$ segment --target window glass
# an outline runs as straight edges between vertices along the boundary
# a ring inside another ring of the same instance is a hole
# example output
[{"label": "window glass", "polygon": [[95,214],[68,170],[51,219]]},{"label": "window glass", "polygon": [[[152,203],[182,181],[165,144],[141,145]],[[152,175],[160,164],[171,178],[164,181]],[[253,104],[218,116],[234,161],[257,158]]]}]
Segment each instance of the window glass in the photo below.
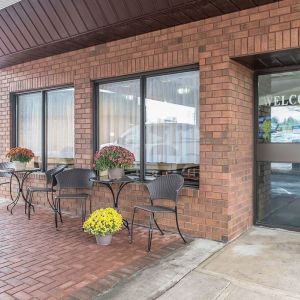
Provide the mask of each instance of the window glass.
[{"label": "window glass", "polygon": [[[67,164],[70,168],[74,163],[74,88],[67,88],[48,91],[22,94],[16,96],[16,114],[17,146],[29,148],[34,152],[35,156],[33,160],[33,165],[43,170],[52,168],[59,164]],[[43,110],[45,107],[45,118],[43,118]],[[42,154],[46,153],[47,160]]]},{"label": "window glass", "polygon": [[259,98],[258,113],[258,141],[261,143],[300,143],[300,71],[289,72],[265,75],[258,76],[258,94]]},{"label": "window glass", "polygon": [[264,224],[283,227],[300,227],[300,220],[299,216],[300,212],[300,189],[299,185],[300,177],[300,163],[289,163],[267,162],[257,162],[257,190],[258,194],[257,211],[257,221]]},{"label": "window glass", "polygon": [[161,76],[148,77],[146,83],[146,122],[145,126],[146,140],[146,174],[150,176],[161,175],[169,173],[178,173],[184,175],[186,183],[191,182],[198,184],[199,178],[199,71],[191,71]]},{"label": "window glass", "polygon": [[55,90],[47,92],[47,163],[48,169],[54,167],[58,164],[68,164],[68,166],[74,165],[74,88],[68,88],[66,89]]},{"label": "window glass", "polygon": [[[99,132],[98,142],[99,148],[112,144],[122,146],[134,153],[136,160],[134,168],[126,171],[129,173],[139,173],[141,156],[145,162],[143,168],[146,172],[140,177],[150,180],[158,176],[173,173],[184,175],[186,184],[199,185],[199,179],[199,71],[186,71],[158,76],[142,76],[136,79],[99,84],[98,120]],[[145,95],[141,95],[141,90],[145,91]],[[140,106],[144,103],[145,107]],[[145,150],[142,154],[141,149]]]},{"label": "window glass", "polygon": [[39,93],[34,93],[19,95],[17,98],[17,142],[18,146],[28,148],[34,152],[35,156],[33,160],[35,167],[42,168],[42,93],[38,92]]},{"label": "window glass", "polygon": [[110,145],[119,145],[129,150],[134,153],[136,161],[132,172],[139,170],[140,152],[140,80],[130,80],[128,81],[122,81],[113,83],[101,84],[99,87],[99,133],[100,149],[105,146]]}]

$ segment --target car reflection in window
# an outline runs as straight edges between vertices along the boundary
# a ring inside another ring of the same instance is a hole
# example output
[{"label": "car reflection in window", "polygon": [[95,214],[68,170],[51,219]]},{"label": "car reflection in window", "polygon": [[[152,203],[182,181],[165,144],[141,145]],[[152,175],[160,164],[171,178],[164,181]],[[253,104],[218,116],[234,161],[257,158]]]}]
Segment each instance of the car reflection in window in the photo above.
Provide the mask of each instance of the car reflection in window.
[{"label": "car reflection in window", "polygon": [[[197,181],[199,177],[199,129],[197,125],[192,124],[169,122],[164,123],[146,124],[146,142],[145,147],[147,167],[146,168],[151,174],[154,173],[159,175],[172,172],[180,173],[184,171],[184,175],[193,174],[190,177]],[[127,130],[118,137],[114,143],[123,147],[125,147],[134,153],[139,153],[140,143],[139,134],[140,136],[140,127],[136,125]],[[139,156],[135,158],[139,161]],[[192,168],[196,168],[194,172]]]}]

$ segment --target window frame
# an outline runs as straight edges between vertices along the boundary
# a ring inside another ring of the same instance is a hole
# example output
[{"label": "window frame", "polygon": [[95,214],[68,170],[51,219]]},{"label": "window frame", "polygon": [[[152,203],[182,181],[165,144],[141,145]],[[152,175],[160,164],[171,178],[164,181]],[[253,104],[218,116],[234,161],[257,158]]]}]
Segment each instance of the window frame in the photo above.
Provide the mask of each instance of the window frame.
[{"label": "window frame", "polygon": [[[102,84],[115,83],[124,81],[135,80],[140,80],[140,99],[141,103],[140,108],[140,169],[139,173],[140,175],[139,179],[143,182],[147,181],[146,180],[146,160],[145,141],[146,135],[145,131],[146,109],[146,86],[147,78],[166,75],[177,74],[192,71],[196,71],[200,72],[199,64],[192,64],[194,65],[189,65],[172,68],[158,70],[134,74],[115,77],[106,78],[93,81],[93,125],[93,149],[94,153],[98,150],[100,145],[99,140],[100,117],[99,114],[99,86]],[[193,184],[186,183],[183,185],[199,188],[200,182],[199,181],[197,185]],[[200,87],[199,89],[199,106],[200,104]],[[200,123],[199,125],[199,137],[200,135]]]},{"label": "window frame", "polygon": [[[66,85],[62,86],[58,86],[49,88],[41,89],[36,89],[10,93],[11,110],[12,116],[12,127],[11,142],[10,140],[11,147],[18,147],[18,96],[28,94],[41,93],[42,99],[42,127],[41,125],[42,147],[42,161],[41,172],[45,172],[47,169],[47,134],[48,136],[47,129],[48,120],[47,111],[47,92],[72,88],[74,89],[74,112],[75,110],[75,89],[74,85]],[[75,129],[75,122],[74,127]]]}]

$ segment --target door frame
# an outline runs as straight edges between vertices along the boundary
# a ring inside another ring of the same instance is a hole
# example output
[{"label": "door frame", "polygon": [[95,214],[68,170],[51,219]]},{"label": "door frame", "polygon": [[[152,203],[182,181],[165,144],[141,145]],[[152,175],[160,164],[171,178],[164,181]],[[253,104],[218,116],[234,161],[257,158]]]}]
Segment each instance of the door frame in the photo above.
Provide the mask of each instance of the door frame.
[{"label": "door frame", "polygon": [[300,66],[292,65],[293,66],[280,67],[276,68],[272,68],[257,70],[254,71],[253,78],[254,105],[253,110],[254,108],[253,117],[254,130],[253,139],[253,153],[254,151],[253,160],[253,224],[257,226],[262,226],[270,228],[278,228],[283,229],[300,232],[300,227],[268,224],[258,221],[257,216],[258,218],[258,201],[257,178],[258,180],[257,171],[257,142],[258,124],[257,119],[258,121],[258,77],[261,75],[265,75],[272,74],[289,72],[296,71],[300,71]]}]

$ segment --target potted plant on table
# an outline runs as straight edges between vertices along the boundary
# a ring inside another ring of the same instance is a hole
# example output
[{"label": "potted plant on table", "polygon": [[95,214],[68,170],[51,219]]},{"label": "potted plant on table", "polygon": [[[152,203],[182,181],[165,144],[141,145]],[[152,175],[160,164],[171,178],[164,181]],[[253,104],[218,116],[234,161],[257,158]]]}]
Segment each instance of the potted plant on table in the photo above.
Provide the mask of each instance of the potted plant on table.
[{"label": "potted plant on table", "polygon": [[121,230],[122,226],[122,218],[121,214],[117,212],[114,208],[106,208],[104,209],[98,209],[94,211],[84,223],[83,226],[84,231],[89,233],[95,236],[97,244],[102,245],[109,245],[111,242],[113,234]]},{"label": "potted plant on table", "polygon": [[106,146],[96,152],[95,157],[95,166],[96,170],[101,171],[108,170],[108,177],[111,179],[121,179],[124,175],[124,168],[132,167],[135,160],[134,154],[128,150],[120,146],[110,145],[111,146]]},{"label": "potted plant on table", "polygon": [[22,170],[26,169],[26,164],[29,163],[34,156],[34,153],[29,149],[20,147],[16,147],[10,149],[6,156],[14,163],[14,166],[15,170]]}]

